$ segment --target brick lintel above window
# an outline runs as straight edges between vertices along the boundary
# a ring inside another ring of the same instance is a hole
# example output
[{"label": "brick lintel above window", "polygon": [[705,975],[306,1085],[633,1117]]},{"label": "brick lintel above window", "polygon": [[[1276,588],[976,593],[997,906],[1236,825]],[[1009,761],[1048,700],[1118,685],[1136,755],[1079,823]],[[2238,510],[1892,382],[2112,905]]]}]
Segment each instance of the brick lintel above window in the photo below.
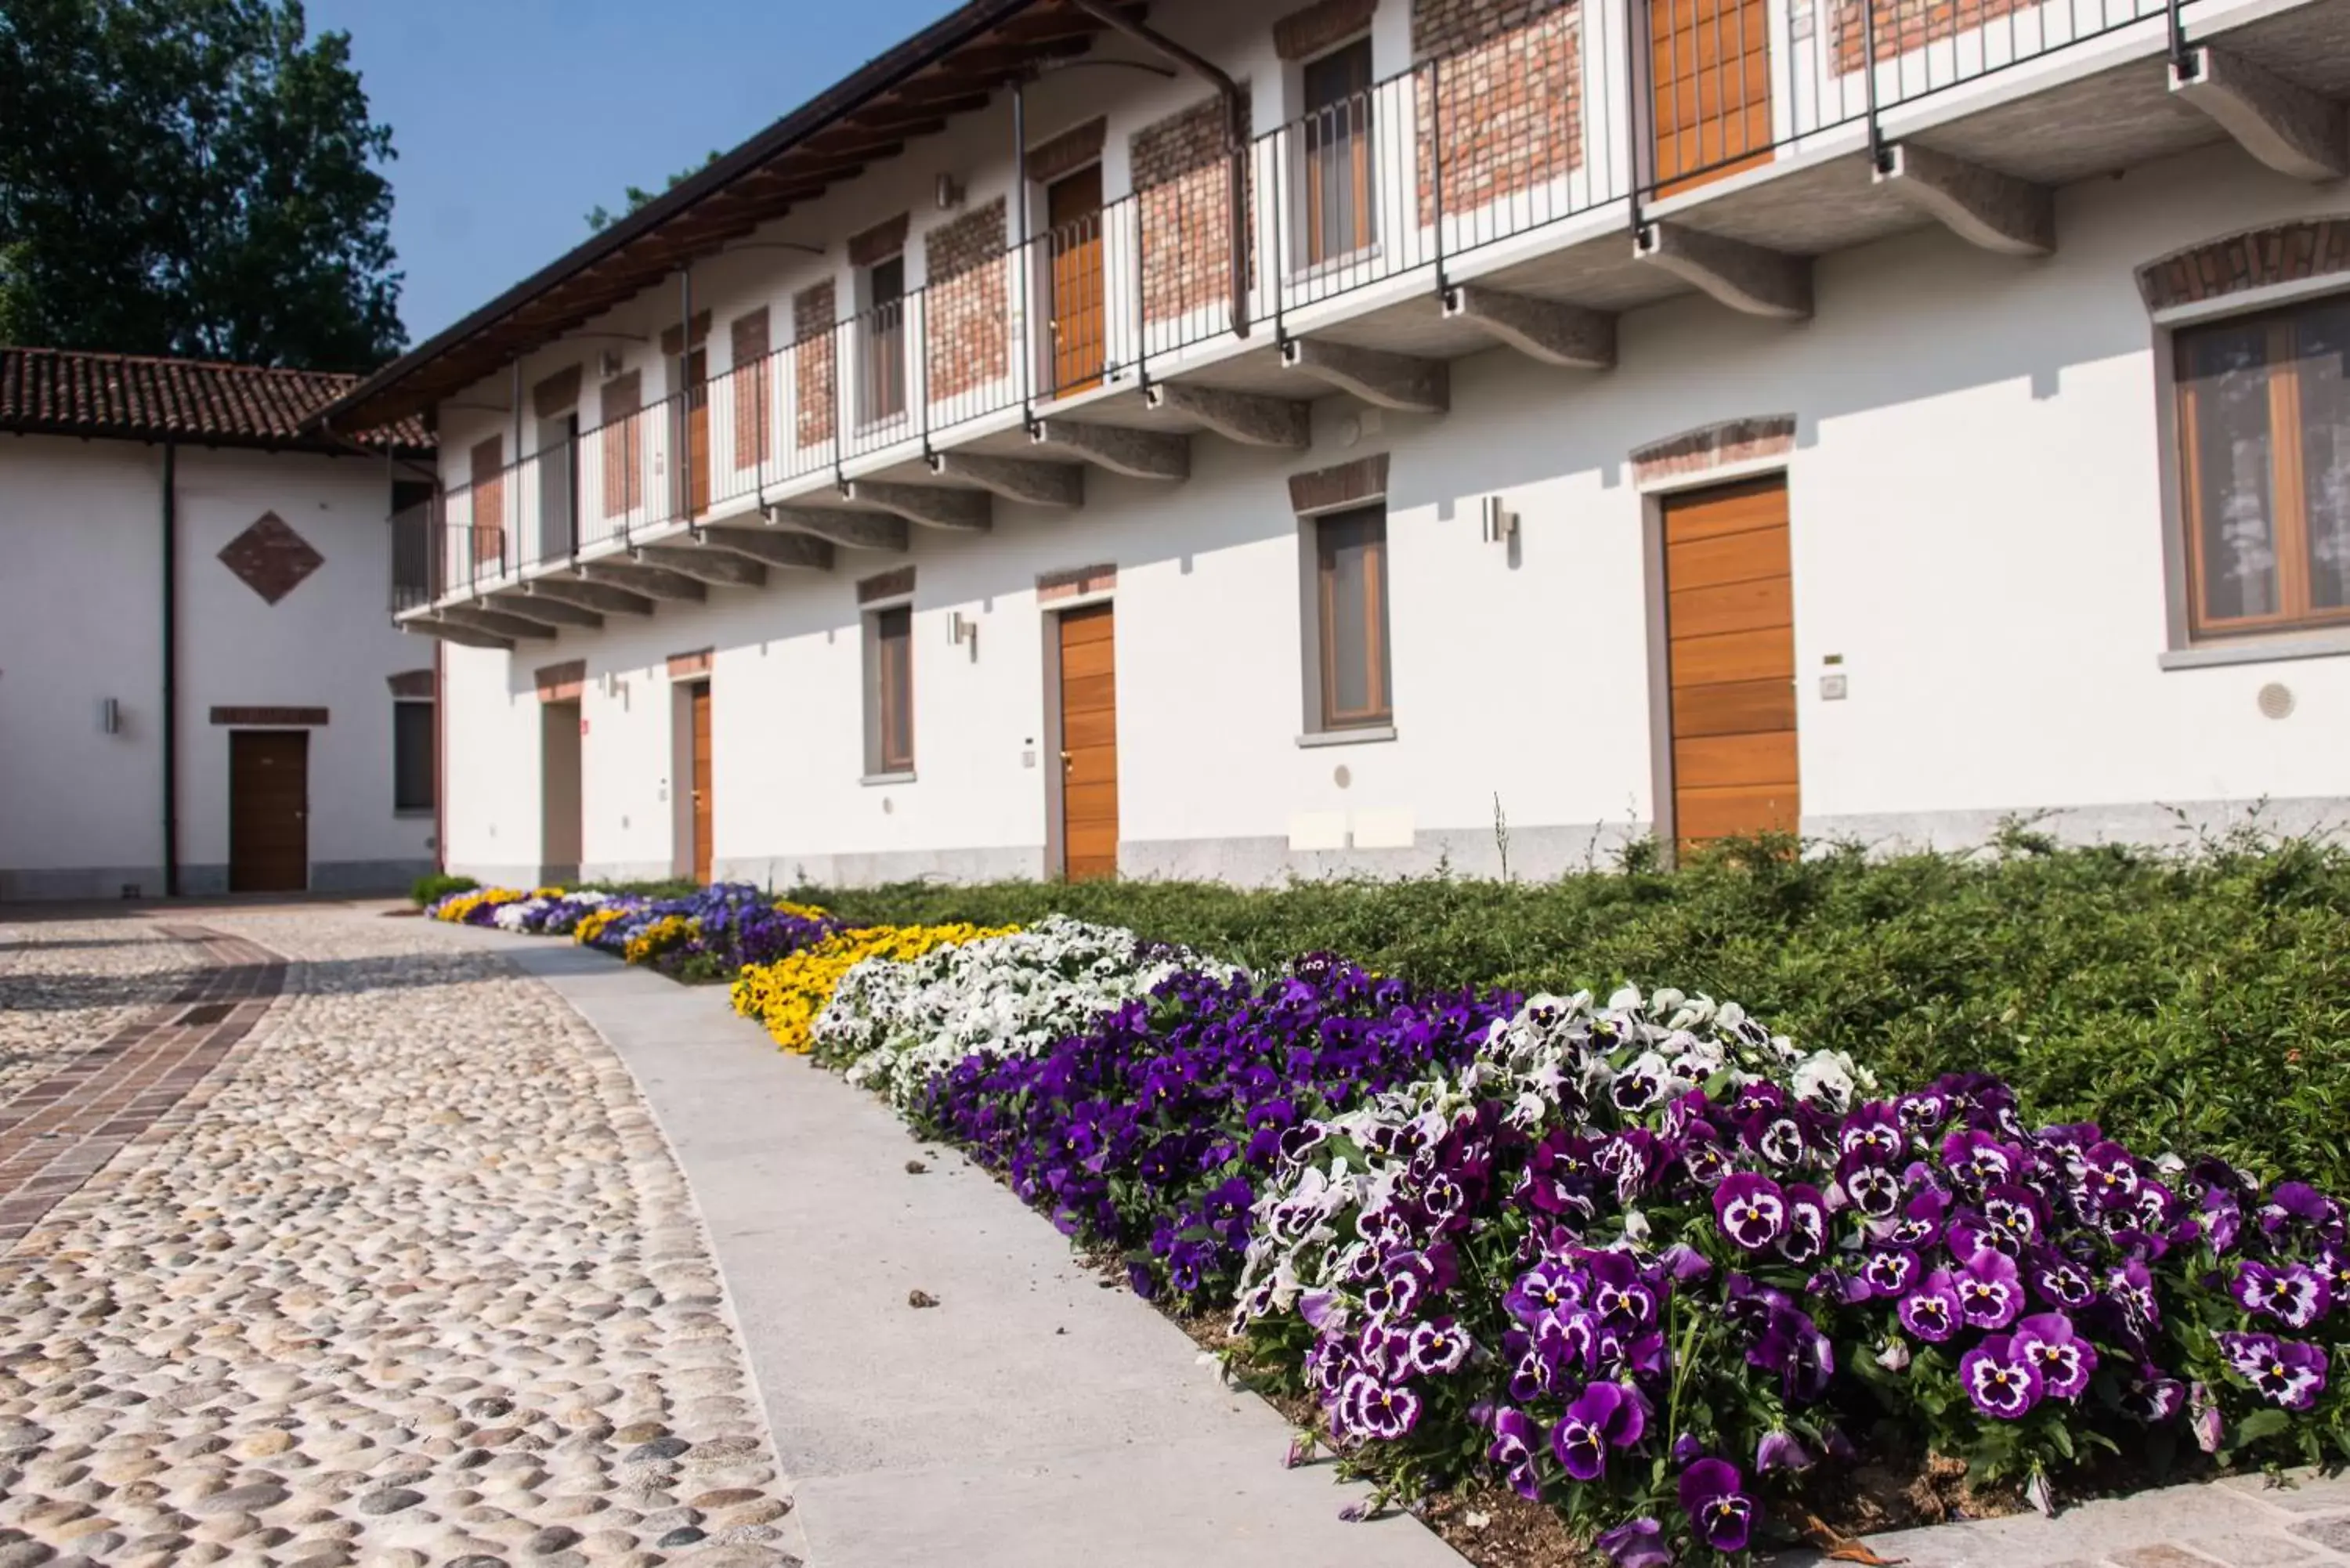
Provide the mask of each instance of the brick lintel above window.
[{"label": "brick lintel above window", "polygon": [[870,266],[903,253],[910,227],[910,213],[902,213],[851,237],[847,245],[848,258],[852,265],[860,267]]}]

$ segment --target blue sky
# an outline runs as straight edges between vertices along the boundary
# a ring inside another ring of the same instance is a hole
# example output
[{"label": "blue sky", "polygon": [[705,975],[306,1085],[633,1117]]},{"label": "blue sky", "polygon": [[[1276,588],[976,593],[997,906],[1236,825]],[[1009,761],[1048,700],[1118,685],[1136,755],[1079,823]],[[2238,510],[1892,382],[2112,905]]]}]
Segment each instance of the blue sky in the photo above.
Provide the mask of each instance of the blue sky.
[{"label": "blue sky", "polygon": [[391,126],[400,157],[390,170],[397,198],[392,234],[405,279],[401,308],[411,343],[421,341],[587,237],[584,214],[599,202],[617,211],[628,183],[658,190],[670,173],[733,146],[952,7],[953,0],[309,0],[311,29],[348,31],[374,118]]}]

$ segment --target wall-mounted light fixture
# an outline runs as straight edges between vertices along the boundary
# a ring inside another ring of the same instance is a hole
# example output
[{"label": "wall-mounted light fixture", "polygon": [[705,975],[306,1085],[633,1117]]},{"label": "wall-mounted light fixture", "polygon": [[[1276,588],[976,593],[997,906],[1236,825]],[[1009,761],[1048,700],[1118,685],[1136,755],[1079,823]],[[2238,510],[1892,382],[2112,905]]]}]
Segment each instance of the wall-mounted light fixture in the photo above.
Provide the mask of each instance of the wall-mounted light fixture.
[{"label": "wall-mounted light fixture", "polygon": [[100,732],[110,735],[120,733],[121,727],[121,714],[119,700],[111,697],[100,699],[99,705],[99,726]]},{"label": "wall-mounted light fixture", "polygon": [[1482,537],[1489,544],[1506,543],[1516,535],[1519,521],[1517,514],[1506,508],[1500,495],[1486,495],[1482,502]]},{"label": "wall-mounted light fixture", "polygon": [[600,351],[599,362],[602,377],[607,379],[617,377],[622,373],[625,359],[621,351],[610,348],[606,348]]},{"label": "wall-mounted light fixture", "polygon": [[962,204],[966,194],[964,186],[951,172],[941,172],[935,177],[935,205],[941,210],[951,210]]},{"label": "wall-mounted light fixture", "polygon": [[949,625],[951,645],[968,647],[971,660],[976,662],[978,629],[976,621],[959,611],[951,612]]}]

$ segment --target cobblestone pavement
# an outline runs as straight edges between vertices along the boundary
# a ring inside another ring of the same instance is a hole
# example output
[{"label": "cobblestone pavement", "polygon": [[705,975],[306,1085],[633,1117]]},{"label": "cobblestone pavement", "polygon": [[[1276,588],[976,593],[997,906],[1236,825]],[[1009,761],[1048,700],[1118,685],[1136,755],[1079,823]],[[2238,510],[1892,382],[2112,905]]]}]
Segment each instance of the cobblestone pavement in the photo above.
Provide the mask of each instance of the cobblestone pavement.
[{"label": "cobblestone pavement", "polygon": [[[199,952],[233,955],[234,944],[172,942],[148,922],[0,920],[12,945],[0,972],[0,1043],[47,1054],[47,1072],[0,1081],[0,1112],[92,1046],[147,1022],[218,1046],[210,1077],[149,1081],[107,1119],[47,1142],[142,1130],[11,1245],[0,1239],[0,1563],[700,1564],[702,1568],[764,1568],[804,1554],[690,1195],[632,1084],[602,1041],[542,985],[413,921],[317,906],[286,912],[199,912],[165,923],[243,940],[285,960],[284,996],[230,1004],[223,1017],[172,1025],[152,1016],[160,1002],[179,1009]],[[22,1153],[29,1117],[0,1127],[0,1164]],[[259,1014],[248,1033],[213,1040],[234,1009]]]},{"label": "cobblestone pavement", "polygon": [[53,1073],[180,992],[205,961],[203,952],[169,935],[158,923],[127,919],[33,922],[0,913],[0,1104],[12,1100],[24,1087]]}]

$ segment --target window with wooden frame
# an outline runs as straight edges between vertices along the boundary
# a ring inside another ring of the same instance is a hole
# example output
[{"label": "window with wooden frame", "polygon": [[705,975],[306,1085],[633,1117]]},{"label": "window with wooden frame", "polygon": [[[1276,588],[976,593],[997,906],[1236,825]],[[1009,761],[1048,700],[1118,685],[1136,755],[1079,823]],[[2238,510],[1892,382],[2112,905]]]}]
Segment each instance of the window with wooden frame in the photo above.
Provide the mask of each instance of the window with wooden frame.
[{"label": "window with wooden frame", "polygon": [[868,742],[868,772],[875,775],[910,773],[914,767],[912,722],[911,607],[900,605],[874,611],[867,618],[869,641]]},{"label": "window with wooden frame", "polygon": [[2179,330],[2175,337],[2181,490],[2191,630],[2198,635],[2219,637],[2350,623],[2350,297],[2337,296],[2288,308]]},{"label": "window with wooden frame", "polygon": [[1386,518],[1383,504],[1324,515],[1314,520],[1321,720],[1326,731],[1391,723]]}]

